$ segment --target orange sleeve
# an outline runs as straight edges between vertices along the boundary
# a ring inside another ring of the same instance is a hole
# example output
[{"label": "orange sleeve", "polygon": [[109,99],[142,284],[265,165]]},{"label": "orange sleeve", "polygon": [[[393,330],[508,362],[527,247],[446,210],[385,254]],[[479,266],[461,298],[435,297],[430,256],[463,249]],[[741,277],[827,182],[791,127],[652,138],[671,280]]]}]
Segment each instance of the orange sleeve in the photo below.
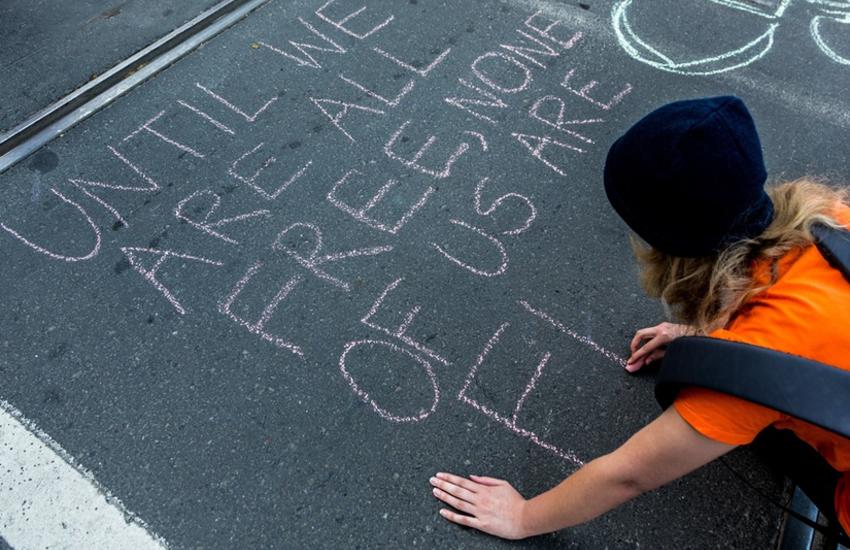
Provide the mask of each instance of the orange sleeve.
[{"label": "orange sleeve", "polygon": [[[761,431],[775,422],[783,418],[782,414],[772,409],[726,394],[698,387],[688,387],[680,391],[674,403],[675,408],[682,418],[698,432],[708,438],[730,445],[741,445],[750,443]],[[743,341],[741,337],[726,330],[720,330],[711,334],[712,337],[736,341]]]}]

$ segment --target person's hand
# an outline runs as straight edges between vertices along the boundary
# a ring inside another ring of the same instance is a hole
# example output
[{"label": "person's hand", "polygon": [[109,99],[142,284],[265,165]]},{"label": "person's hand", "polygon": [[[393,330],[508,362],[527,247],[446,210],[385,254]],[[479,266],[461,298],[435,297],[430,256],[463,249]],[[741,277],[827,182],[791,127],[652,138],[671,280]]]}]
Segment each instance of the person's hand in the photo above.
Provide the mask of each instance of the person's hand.
[{"label": "person's hand", "polygon": [[644,328],[637,331],[630,344],[631,355],[627,361],[626,368],[627,372],[635,372],[647,364],[663,357],[667,345],[678,337],[693,334],[693,330],[690,326],[665,322],[653,327]]},{"label": "person's hand", "polygon": [[439,510],[442,516],[452,522],[477,529],[486,533],[503,538],[516,540],[529,536],[523,525],[523,512],[526,501],[507,481],[473,475],[468,479],[447,473],[439,473],[430,479],[434,496],[463,514],[447,509]]}]

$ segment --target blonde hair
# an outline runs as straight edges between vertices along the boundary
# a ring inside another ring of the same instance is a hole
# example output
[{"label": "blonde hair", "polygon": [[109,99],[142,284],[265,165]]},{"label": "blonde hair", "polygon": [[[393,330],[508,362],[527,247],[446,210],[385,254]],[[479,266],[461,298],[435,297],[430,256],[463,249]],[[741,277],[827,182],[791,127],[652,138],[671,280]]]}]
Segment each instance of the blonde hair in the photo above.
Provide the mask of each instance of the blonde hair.
[{"label": "blonde hair", "polygon": [[[767,187],[766,191],[774,203],[775,214],[772,223],[757,237],[737,242],[721,251],[708,256],[692,258],[672,256],[655,249],[633,236],[632,245],[639,264],[641,284],[649,296],[661,299],[670,315],[679,321],[695,327],[698,333],[705,334],[726,325],[733,315],[749,300],[777,281],[777,261],[790,253],[799,253],[814,241],[810,229],[815,222],[837,227],[842,227],[832,216],[839,203],[848,204],[848,189],[835,189],[812,179],[802,179],[794,181]],[[770,268],[770,281],[766,284],[758,282],[753,272],[755,265],[766,261]]]}]

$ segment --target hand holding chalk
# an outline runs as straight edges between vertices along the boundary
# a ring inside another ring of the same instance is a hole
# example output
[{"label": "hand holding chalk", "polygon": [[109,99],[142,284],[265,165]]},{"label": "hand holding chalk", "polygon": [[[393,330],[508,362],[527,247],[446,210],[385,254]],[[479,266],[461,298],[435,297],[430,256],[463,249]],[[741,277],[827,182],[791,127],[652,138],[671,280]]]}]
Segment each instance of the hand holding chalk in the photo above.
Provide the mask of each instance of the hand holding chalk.
[{"label": "hand holding chalk", "polygon": [[471,475],[469,479],[446,473],[437,473],[430,481],[434,496],[462,513],[444,508],[440,510],[441,516],[452,522],[477,529],[492,535],[507,539],[516,540],[524,538],[530,535],[523,526],[523,512],[527,501],[505,480]]},{"label": "hand holding chalk", "polygon": [[647,364],[664,357],[666,346],[678,337],[696,333],[694,329],[687,325],[676,324],[664,322],[653,327],[644,328],[637,331],[630,344],[631,355],[628,360],[625,368],[629,372],[635,372]]}]

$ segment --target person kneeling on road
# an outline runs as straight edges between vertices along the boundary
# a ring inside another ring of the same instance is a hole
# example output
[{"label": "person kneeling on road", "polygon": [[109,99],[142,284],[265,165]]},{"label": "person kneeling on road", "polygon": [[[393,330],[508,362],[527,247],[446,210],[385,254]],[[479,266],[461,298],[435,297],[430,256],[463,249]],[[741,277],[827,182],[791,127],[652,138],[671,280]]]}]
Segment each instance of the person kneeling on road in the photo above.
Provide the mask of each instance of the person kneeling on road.
[{"label": "person kneeling on road", "polygon": [[[666,323],[636,331],[626,368],[630,373],[663,356],[666,344],[683,335],[703,335],[765,347],[850,370],[850,330],[846,329],[850,304],[850,284],[823,257],[813,244],[811,228],[816,222],[838,227],[850,227],[849,194],[806,179],[765,188],[766,172],[755,124],[743,102],[733,96],[673,102],[645,116],[611,146],[604,170],[605,189],[611,205],[637,235],[631,241],[641,269],[641,281],[650,296],[660,298],[681,324]],[[846,532],[850,529],[850,441],[824,429],[760,405],[706,389],[688,387],[679,392],[673,405],[615,450],[590,462],[553,488],[527,501],[507,481],[481,476],[462,477],[443,472],[430,479],[435,497],[452,507],[439,510],[450,521],[508,539],[524,538],[584,523],[637,496],[680,477],[753,440],[769,426],[789,436],[781,453],[789,463],[788,471],[826,516]]]}]

